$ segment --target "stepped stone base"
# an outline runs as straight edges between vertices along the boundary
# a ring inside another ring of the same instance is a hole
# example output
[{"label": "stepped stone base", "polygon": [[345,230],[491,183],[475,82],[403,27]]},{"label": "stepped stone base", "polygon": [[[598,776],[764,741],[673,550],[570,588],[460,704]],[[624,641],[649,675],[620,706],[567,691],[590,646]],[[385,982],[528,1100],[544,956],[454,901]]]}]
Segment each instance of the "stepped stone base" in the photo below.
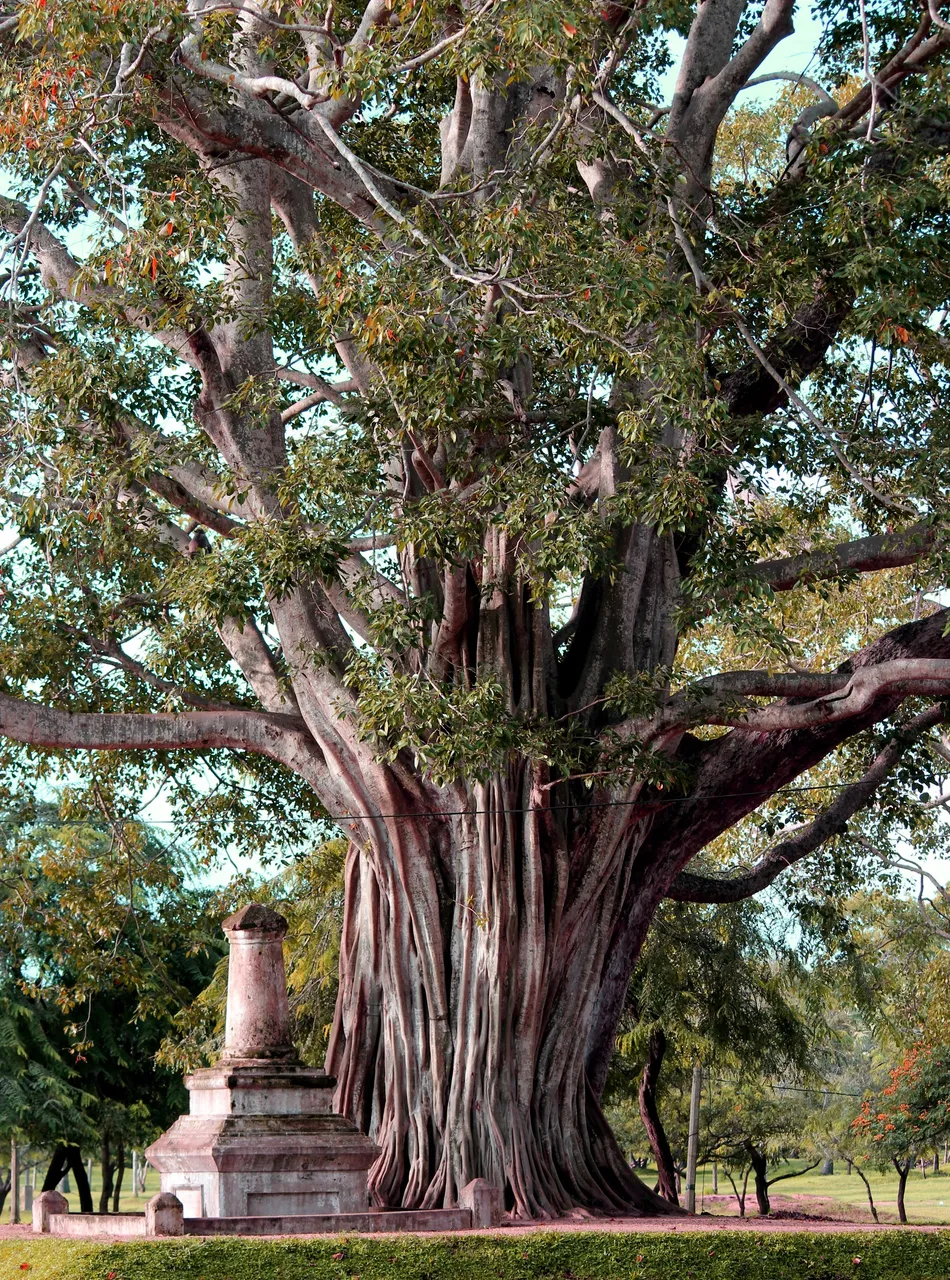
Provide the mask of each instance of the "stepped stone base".
[{"label": "stepped stone base", "polygon": [[146,1151],[149,1160],[161,1174],[161,1191],[173,1193],[181,1201],[186,1219],[267,1218],[366,1213],[368,1209],[367,1174],[379,1151],[351,1122],[331,1110],[334,1079],[325,1073],[290,1064],[245,1060],[222,1063],[189,1076],[190,1114],[182,1117]]}]

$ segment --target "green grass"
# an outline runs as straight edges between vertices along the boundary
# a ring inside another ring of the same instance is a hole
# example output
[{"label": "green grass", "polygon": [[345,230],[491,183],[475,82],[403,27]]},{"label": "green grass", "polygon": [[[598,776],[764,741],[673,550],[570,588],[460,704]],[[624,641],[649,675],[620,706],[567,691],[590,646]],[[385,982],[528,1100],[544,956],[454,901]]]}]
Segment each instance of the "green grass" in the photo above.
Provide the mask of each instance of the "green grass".
[{"label": "green grass", "polygon": [[[835,1163],[835,1174],[822,1176],[817,1170],[780,1182],[772,1188],[772,1196],[804,1195],[837,1202],[843,1206],[851,1206],[866,1212],[868,1207],[866,1189],[857,1174],[848,1175],[843,1164]],[[905,1199],[909,1221],[920,1223],[950,1223],[950,1172],[942,1171],[938,1174],[913,1172],[909,1176]],[[876,1205],[884,1220],[897,1220],[897,1175],[895,1171],[883,1173],[867,1170],[867,1174]],[[710,1167],[699,1171],[697,1179],[697,1209],[712,1192],[712,1172]],[[733,1196],[730,1206],[719,1202],[707,1207],[717,1214],[737,1212],[736,1202]],[[731,1188],[720,1170],[719,1196],[731,1194]],[[755,1199],[750,1183],[746,1212],[752,1215],[755,1211]],[[786,1172],[805,1163],[798,1161],[774,1172]],[[652,1173],[643,1170],[642,1176],[648,1180]]]},{"label": "green grass", "polygon": [[950,1233],[811,1234],[704,1233],[692,1232],[675,1234],[546,1233],[528,1236],[476,1236],[311,1240],[194,1240],[130,1243],[107,1246],[44,1237],[0,1241],[0,1280],[12,1280],[29,1272],[29,1280],[355,1280],[561,1280],[783,1280],[838,1280],[859,1275],[864,1280],[950,1280]]}]

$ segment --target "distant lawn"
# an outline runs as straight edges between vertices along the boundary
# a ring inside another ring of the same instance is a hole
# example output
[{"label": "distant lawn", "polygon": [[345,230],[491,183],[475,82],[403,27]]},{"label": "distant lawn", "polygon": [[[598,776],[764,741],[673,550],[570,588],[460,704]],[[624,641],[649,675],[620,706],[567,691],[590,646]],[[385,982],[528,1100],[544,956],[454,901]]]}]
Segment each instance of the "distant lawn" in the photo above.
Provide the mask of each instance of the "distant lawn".
[{"label": "distant lawn", "polygon": [[[835,1174],[823,1176],[815,1170],[798,1177],[784,1180],[772,1188],[772,1196],[809,1195],[867,1211],[868,1203],[864,1185],[858,1174],[847,1175],[845,1164],[835,1163]],[[908,1178],[905,1200],[908,1217],[911,1222],[928,1223],[950,1223],[950,1165],[948,1171],[924,1176],[913,1171]],[[897,1173],[893,1171],[884,1174],[866,1170],[876,1205],[883,1218],[896,1220]],[[712,1194],[712,1170],[710,1166],[700,1170],[697,1179],[697,1208],[701,1209],[704,1198]],[[730,1205],[716,1203],[708,1208],[715,1213],[737,1213],[737,1201],[732,1197]],[[719,1196],[731,1195],[731,1187],[719,1169]],[[746,1203],[748,1216],[756,1213],[755,1198],[750,1179],[750,1188]],[[803,1167],[805,1161],[789,1163],[771,1172],[782,1173]],[[656,1176],[652,1171],[643,1170],[639,1174],[646,1180]]]},{"label": "distant lawn", "polygon": [[[160,1190],[160,1175],[156,1170],[149,1168],[146,1177],[146,1194],[140,1197],[132,1195],[131,1168],[127,1168],[119,1206],[120,1212],[144,1212],[147,1201]],[[101,1169],[94,1165],[91,1184],[94,1209],[98,1210],[99,1197],[102,1184]],[[74,1179],[70,1174],[70,1190],[65,1192],[71,1212],[79,1212],[79,1198]],[[23,1189],[21,1185],[21,1222],[30,1223],[33,1217],[30,1212],[23,1210]],[[45,1169],[37,1169],[37,1195],[41,1187]],[[8,1221],[10,1201],[8,1196],[4,1209],[3,1220]]]}]

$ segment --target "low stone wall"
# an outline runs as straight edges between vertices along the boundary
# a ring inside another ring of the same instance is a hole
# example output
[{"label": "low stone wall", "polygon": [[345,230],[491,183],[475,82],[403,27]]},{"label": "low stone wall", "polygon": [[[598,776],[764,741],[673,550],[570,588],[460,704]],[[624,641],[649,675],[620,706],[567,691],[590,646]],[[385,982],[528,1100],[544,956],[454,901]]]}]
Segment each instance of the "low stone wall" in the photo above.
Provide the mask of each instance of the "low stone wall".
[{"label": "low stone wall", "polygon": [[423,1210],[389,1210],[311,1215],[281,1215],[230,1217],[185,1217],[181,1200],[167,1191],[151,1198],[143,1214],[70,1214],[66,1198],[56,1191],[41,1193],[33,1203],[33,1232],[75,1237],[144,1237],[246,1235],[250,1236],[332,1234],[453,1232],[494,1226],[502,1219],[500,1193],[478,1178],[461,1190],[458,1208]]},{"label": "low stone wall", "polygon": [[50,1214],[48,1230],[50,1234],[61,1236],[76,1237],[117,1236],[125,1238],[145,1237],[147,1233],[145,1214],[74,1214]]},{"label": "low stone wall", "polygon": [[249,1236],[326,1234],[339,1235],[362,1233],[447,1232],[471,1229],[473,1224],[471,1209],[442,1209],[438,1210],[404,1210],[341,1214],[192,1218],[184,1218],[184,1234],[192,1236],[245,1235]]}]

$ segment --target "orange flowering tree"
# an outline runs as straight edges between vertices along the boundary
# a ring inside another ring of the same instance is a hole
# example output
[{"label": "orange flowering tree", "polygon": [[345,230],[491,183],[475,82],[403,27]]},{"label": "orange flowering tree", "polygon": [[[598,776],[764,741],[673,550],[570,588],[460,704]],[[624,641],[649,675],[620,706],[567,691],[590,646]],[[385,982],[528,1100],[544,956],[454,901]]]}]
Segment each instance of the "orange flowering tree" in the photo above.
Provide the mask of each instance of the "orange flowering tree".
[{"label": "orange flowering tree", "polygon": [[950,1135],[950,1050],[920,1042],[907,1051],[901,1064],[890,1072],[891,1082],[876,1097],[865,1099],[860,1113],[853,1122],[853,1127],[869,1144],[868,1159],[882,1169],[892,1164],[899,1176],[897,1205],[900,1221],[906,1224],[905,1195],[907,1177],[914,1162],[921,1153],[931,1150]]}]

